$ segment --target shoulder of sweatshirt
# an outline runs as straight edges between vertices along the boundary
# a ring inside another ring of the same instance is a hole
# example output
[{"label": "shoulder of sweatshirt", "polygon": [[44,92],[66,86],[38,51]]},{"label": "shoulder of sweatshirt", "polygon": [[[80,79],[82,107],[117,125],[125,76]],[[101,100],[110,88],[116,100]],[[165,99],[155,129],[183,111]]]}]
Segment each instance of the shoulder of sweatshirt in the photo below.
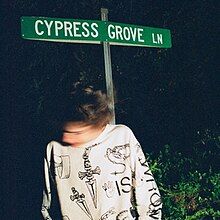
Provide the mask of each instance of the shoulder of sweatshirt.
[{"label": "shoulder of sweatshirt", "polygon": [[131,145],[134,145],[139,144],[138,140],[137,140],[135,135],[131,129],[132,128],[130,128],[127,126],[123,124],[119,124],[115,125],[108,125],[112,127],[112,129],[110,129],[111,131],[115,130],[115,132],[121,134],[119,133],[124,134],[128,137],[129,137]]},{"label": "shoulder of sweatshirt", "polygon": [[129,132],[133,133],[131,129],[131,127],[130,129],[127,125],[121,124],[117,124],[115,125],[109,124],[107,125],[113,129],[111,130],[117,129],[118,130],[122,130],[126,132],[131,133]]}]

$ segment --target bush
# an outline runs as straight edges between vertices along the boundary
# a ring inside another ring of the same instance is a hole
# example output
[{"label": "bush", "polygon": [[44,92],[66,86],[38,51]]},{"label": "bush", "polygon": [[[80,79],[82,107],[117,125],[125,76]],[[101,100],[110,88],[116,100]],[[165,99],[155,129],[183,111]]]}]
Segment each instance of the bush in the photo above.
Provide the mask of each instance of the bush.
[{"label": "bush", "polygon": [[148,158],[152,172],[153,172],[162,196],[163,204],[163,219],[168,220],[201,220],[199,219],[206,220],[211,219],[215,220],[220,219],[220,173],[217,167],[216,161],[219,161],[219,137],[217,138],[212,138],[208,144],[212,143],[214,150],[210,150],[211,146],[206,150],[202,151],[196,146],[192,147],[192,153],[190,155],[184,155],[181,151],[177,152],[169,145],[165,145],[156,158],[154,154],[148,155]]}]

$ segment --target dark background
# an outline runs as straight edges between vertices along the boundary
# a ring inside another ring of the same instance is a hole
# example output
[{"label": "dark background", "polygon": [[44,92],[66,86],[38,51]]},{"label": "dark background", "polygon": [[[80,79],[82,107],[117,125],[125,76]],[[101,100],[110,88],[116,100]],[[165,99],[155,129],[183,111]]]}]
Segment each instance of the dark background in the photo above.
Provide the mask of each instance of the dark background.
[{"label": "dark background", "polygon": [[145,151],[157,153],[166,144],[172,145],[174,149],[182,151],[186,156],[191,154],[191,146],[199,141],[206,135],[212,135],[218,133],[219,121],[217,97],[218,93],[218,70],[217,49],[219,37],[218,32],[217,1],[196,0],[192,1],[159,1],[145,0],[137,1],[133,0],[125,1],[121,0],[115,1],[84,0],[80,1],[60,0],[48,1],[30,0],[10,1],[2,0],[1,5],[1,58],[2,108],[3,142],[2,146],[3,158],[3,195],[2,199],[3,219],[40,219],[41,187],[42,182],[43,156],[46,143],[53,138],[54,132],[53,114],[74,82],[80,80],[92,85],[99,89],[105,89],[103,50],[101,45],[71,44],[32,41],[28,41],[21,38],[20,27],[20,16],[38,16],[83,19],[100,19],[100,8],[105,7],[109,9],[109,21],[170,29],[172,36],[172,49],[111,46],[112,59],[113,77],[117,97],[116,110],[116,122],[130,126],[141,143]]}]

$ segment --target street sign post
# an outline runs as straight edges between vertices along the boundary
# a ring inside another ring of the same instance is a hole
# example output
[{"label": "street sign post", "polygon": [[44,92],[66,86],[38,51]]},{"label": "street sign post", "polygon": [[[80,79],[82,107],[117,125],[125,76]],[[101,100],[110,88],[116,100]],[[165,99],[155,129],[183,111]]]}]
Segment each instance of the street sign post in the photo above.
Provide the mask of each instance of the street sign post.
[{"label": "street sign post", "polygon": [[80,43],[103,44],[105,69],[106,83],[107,94],[111,101],[113,112],[113,119],[111,123],[115,125],[115,116],[114,103],[113,86],[111,60],[110,45],[133,46],[165,48],[171,48],[171,35],[170,30],[166,29],[148,27],[122,23],[110,22],[108,20],[108,10],[103,8],[101,10],[101,20],[89,20],[69,19],[59,18],[37,17],[29,17],[25,16],[21,17],[21,33],[23,38],[29,40],[36,40],[57,42],[76,43]]},{"label": "street sign post", "polygon": [[[103,42],[104,59],[105,65],[105,74],[106,84],[107,96],[110,98],[111,102],[111,106],[110,106],[113,111],[113,118],[111,122],[113,124],[115,124],[115,116],[114,99],[114,92],[113,83],[112,74],[111,59],[111,55],[109,42]],[[108,21],[108,10],[104,8],[102,8],[101,11],[101,17],[102,21]]]}]

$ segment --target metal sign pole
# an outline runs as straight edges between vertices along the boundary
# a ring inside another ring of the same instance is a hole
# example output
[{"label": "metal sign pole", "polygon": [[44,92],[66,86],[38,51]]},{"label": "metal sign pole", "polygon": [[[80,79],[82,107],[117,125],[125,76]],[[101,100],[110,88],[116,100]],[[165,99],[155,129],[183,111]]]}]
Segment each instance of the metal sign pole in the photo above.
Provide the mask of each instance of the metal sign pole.
[{"label": "metal sign pole", "polygon": [[[112,75],[111,58],[110,47],[109,42],[103,42],[104,56],[105,70],[106,86],[107,92],[107,96],[110,98],[111,102],[111,107],[113,111],[113,118],[111,122],[111,124],[115,124],[115,111],[114,100],[113,83]],[[104,21],[108,21],[108,9],[104,8],[101,8],[101,20]]]}]

